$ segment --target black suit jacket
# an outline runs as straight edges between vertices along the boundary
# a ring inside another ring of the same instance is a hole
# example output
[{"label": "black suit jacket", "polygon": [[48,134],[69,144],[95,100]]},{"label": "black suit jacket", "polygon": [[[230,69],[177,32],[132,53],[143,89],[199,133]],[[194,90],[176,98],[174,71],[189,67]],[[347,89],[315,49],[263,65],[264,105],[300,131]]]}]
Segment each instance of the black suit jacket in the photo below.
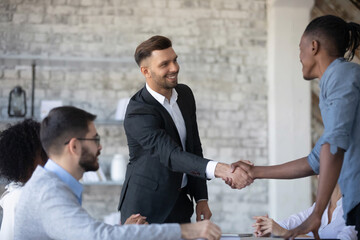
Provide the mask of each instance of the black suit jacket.
[{"label": "black suit jacket", "polygon": [[173,208],[176,201],[179,195],[179,189],[181,185],[183,173],[188,174],[188,182],[187,186],[191,197],[196,200],[208,198],[206,180],[206,167],[209,160],[203,158],[201,144],[198,132],[196,117],[196,109],[195,100],[191,90],[188,86],[181,84],[175,88],[178,94],[177,102],[183,116],[186,128],[186,152],[182,150],[182,144],[176,126],[167,110],[149,93],[145,87],[136,93],[131,99],[127,108],[124,122],[124,126],[128,142],[130,160],[128,165],[124,184],[122,190],[118,209],[121,211],[121,218],[123,223],[132,214],[140,213],[141,215],[146,216],[149,223],[163,223]]}]

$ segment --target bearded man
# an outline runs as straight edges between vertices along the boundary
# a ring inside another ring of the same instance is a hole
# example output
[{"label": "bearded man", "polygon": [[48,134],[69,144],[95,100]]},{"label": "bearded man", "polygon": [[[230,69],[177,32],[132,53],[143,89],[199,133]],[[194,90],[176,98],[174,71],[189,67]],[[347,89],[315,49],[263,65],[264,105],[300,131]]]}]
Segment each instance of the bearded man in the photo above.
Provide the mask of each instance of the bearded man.
[{"label": "bearded man", "polygon": [[44,167],[38,166],[29,180],[23,188],[15,213],[14,240],[41,239],[45,240],[56,239],[78,240],[83,239],[134,239],[147,239],[158,240],[203,238],[215,240],[220,238],[221,230],[214,224],[209,221],[198,223],[181,225],[177,224],[169,224],[137,225],[145,222],[145,218],[138,214],[132,216],[124,223],[138,223],[126,225],[109,225],[94,219],[81,207],[83,187],[79,181],[86,171],[94,171],[99,168],[98,157],[102,148],[94,122],[96,116],[85,111],[71,106],[66,106],[52,109],[49,114],[42,122],[40,132],[41,143],[49,158]]}]

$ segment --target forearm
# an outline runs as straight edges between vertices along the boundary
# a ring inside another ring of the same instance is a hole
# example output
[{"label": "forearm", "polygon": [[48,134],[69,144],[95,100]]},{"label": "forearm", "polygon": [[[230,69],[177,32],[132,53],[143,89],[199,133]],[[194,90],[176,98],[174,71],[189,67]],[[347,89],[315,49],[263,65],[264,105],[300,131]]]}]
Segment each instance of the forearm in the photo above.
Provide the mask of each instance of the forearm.
[{"label": "forearm", "polygon": [[320,216],[322,215],[329,201],[336,184],[341,171],[343,161],[344,153],[343,149],[339,149],[335,155],[331,154],[330,149],[330,145],[326,143],[322,146],[320,154],[320,170],[318,188],[315,208],[313,212],[314,213]]},{"label": "forearm", "polygon": [[293,161],[278,165],[270,166],[254,166],[251,171],[251,175],[254,179],[257,178],[262,179],[260,178],[275,179],[289,179],[300,178],[316,174],[314,172],[308,163],[307,158],[308,157],[304,157]]},{"label": "forearm", "polygon": [[[287,234],[289,230],[285,228],[282,227],[275,222],[274,227],[273,225],[272,235],[277,236],[283,236]],[[297,237],[302,237],[309,238],[309,236],[304,234],[305,235],[300,235]]]},{"label": "forearm", "polygon": [[284,236],[288,231],[288,230],[278,225],[276,227],[274,224],[271,234],[275,236]]},{"label": "forearm", "polygon": [[172,171],[177,172],[186,173],[186,174],[205,179],[207,178],[206,173],[206,169],[207,165],[210,160],[208,159],[203,158],[191,153],[184,151],[183,151],[179,148],[178,148],[173,151],[172,151],[170,155],[167,159],[160,154],[160,162],[166,167]]},{"label": "forearm", "polygon": [[220,161],[216,166],[214,174],[216,178],[223,178],[227,177],[230,172],[231,172],[231,168],[229,164],[224,163],[220,163]]}]

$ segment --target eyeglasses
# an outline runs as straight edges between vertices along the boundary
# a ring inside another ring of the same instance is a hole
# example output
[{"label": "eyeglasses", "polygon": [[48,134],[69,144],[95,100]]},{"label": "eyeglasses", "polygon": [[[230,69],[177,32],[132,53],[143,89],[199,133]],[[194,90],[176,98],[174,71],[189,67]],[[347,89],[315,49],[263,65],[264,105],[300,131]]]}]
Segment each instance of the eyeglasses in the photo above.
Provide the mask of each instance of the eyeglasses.
[{"label": "eyeglasses", "polygon": [[[98,136],[94,138],[76,138],[76,139],[81,141],[86,140],[95,141],[95,143],[97,146],[98,148],[100,145],[100,136]],[[71,141],[71,139],[67,141],[63,144],[66,145]]]}]

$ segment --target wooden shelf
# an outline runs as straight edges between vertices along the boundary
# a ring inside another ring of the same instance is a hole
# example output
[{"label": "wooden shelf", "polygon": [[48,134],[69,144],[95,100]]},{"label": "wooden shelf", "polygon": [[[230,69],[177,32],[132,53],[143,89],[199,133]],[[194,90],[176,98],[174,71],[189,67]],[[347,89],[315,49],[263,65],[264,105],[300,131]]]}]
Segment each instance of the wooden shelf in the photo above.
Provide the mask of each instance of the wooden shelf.
[{"label": "wooden shelf", "polygon": [[[95,125],[121,125],[123,124],[123,120],[97,120],[93,123],[95,123]],[[5,119],[0,119],[0,125],[3,124],[12,124],[23,121],[26,118],[7,118]],[[36,119],[35,119],[33,120],[40,121]],[[28,118],[30,118],[29,116]]]},{"label": "wooden shelf", "polygon": [[111,57],[107,57],[99,56],[101,57],[91,56],[86,57],[72,56],[51,56],[29,55],[25,54],[15,55],[8,55],[0,54],[0,63],[3,65],[14,65],[31,66],[34,62],[36,66],[45,67],[62,67],[69,68],[88,67],[111,68],[119,68],[119,65],[123,66],[126,65],[136,65],[132,57],[117,57],[119,58]]}]

